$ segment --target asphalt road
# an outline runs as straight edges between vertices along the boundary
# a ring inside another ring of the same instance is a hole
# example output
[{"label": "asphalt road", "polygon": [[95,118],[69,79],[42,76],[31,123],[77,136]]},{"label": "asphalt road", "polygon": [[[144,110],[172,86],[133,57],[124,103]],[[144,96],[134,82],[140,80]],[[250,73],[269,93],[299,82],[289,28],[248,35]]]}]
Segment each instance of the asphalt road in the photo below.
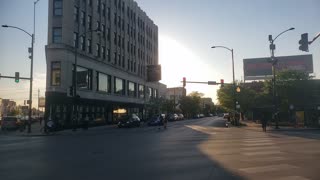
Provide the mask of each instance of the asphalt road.
[{"label": "asphalt road", "polygon": [[47,180],[68,179],[84,180],[91,179],[134,179],[176,180],[247,179],[320,179],[320,150],[319,131],[308,133],[304,132],[272,133],[268,133],[240,128],[224,128],[225,120],[213,117],[175,122],[170,122],[166,130],[155,127],[147,127],[126,129],[110,128],[98,128],[57,135],[28,137],[22,136],[0,135],[0,174],[1,180],[32,180],[43,179]]}]

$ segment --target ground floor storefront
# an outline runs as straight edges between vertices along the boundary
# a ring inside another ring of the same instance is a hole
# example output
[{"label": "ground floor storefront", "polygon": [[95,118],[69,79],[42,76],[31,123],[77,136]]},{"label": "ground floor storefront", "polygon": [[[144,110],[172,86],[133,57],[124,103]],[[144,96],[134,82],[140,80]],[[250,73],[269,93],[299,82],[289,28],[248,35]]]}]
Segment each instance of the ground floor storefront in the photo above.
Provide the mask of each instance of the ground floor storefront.
[{"label": "ground floor storefront", "polygon": [[88,121],[90,126],[95,126],[109,124],[113,124],[117,123],[119,118],[123,115],[130,114],[137,114],[142,121],[146,116],[147,112],[145,111],[144,104],[140,104],[119,102],[106,101],[90,99],[87,99],[67,97],[66,94],[60,93],[46,93],[46,103],[45,120],[47,121],[51,120],[58,126],[63,129],[69,128],[80,127],[84,121]]}]

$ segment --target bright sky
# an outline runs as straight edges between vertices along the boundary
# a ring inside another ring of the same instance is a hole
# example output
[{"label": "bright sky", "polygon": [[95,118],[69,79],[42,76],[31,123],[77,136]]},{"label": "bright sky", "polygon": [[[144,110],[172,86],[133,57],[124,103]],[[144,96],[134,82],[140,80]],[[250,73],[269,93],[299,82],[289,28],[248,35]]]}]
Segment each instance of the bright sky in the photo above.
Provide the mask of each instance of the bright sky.
[{"label": "bright sky", "polygon": [[[235,75],[237,80],[243,79],[243,58],[254,58],[270,56],[268,37],[270,33],[274,37],[283,31],[291,27],[295,27],[295,31],[290,31],[284,34],[276,40],[276,56],[283,56],[309,54],[298,50],[298,42],[302,33],[308,33],[311,40],[320,30],[320,0],[270,0],[266,1],[250,0],[235,1],[231,0],[136,0],[140,6],[159,27],[159,56],[162,67],[162,82],[170,87],[181,86],[182,77],[186,77],[188,81],[219,81],[224,78],[225,83],[232,82],[232,75],[231,52],[225,49],[210,49],[214,45],[220,45],[234,49],[235,69]],[[30,73],[30,63],[27,50],[31,42],[30,37],[18,30],[0,27],[0,74],[14,77],[14,72],[19,71],[21,76],[28,77]],[[40,96],[44,96],[45,88],[46,64],[44,47],[47,41],[48,0],[40,0],[36,6],[36,37],[34,67],[34,90],[33,94],[36,98],[40,88]],[[6,24],[21,27],[32,34],[33,28],[33,0],[0,0],[0,24]],[[13,79],[0,79],[0,97],[12,99],[20,103],[29,96],[29,81],[23,81],[15,83]],[[313,56],[314,70],[316,78],[320,79],[320,38],[309,47],[310,52]],[[187,92],[196,91],[202,92],[208,97],[212,97],[215,102],[217,86],[187,84]],[[37,106],[35,98],[33,105]]]}]

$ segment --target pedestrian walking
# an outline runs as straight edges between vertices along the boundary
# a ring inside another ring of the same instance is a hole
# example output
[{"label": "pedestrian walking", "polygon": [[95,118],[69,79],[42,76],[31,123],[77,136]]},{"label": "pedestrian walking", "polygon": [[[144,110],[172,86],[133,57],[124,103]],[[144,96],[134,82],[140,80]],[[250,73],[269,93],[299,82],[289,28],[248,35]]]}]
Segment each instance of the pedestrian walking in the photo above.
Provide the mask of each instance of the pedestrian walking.
[{"label": "pedestrian walking", "polygon": [[164,118],[160,113],[160,117],[162,118],[164,130],[165,129],[167,128],[167,124],[168,120],[165,116]]},{"label": "pedestrian walking", "polygon": [[263,131],[266,132],[267,124],[267,118],[266,113],[262,113],[261,122]]}]

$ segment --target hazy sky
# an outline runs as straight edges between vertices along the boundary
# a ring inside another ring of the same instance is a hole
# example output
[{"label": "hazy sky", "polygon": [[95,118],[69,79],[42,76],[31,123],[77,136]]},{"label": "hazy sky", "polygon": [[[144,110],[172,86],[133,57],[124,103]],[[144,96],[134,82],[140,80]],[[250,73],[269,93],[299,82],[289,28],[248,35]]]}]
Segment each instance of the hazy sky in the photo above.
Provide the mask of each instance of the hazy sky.
[{"label": "hazy sky", "polygon": [[[272,33],[274,37],[283,31],[291,27],[295,27],[295,31],[290,31],[280,37],[276,41],[276,56],[283,56],[307,54],[313,54],[314,71],[317,78],[320,78],[320,38],[309,47],[310,53],[300,51],[298,42],[302,33],[308,33],[311,40],[320,30],[320,0],[270,0],[266,1],[258,0],[136,0],[141,7],[159,28],[159,59],[162,66],[162,82],[168,85],[168,87],[181,86],[182,77],[186,77],[188,81],[218,81],[224,78],[226,83],[232,82],[232,75],[231,52],[225,49],[210,49],[214,45],[221,45],[234,49],[235,61],[235,75],[238,80],[243,79],[243,58],[270,57],[268,35]],[[31,42],[31,38],[19,30],[0,27],[0,71],[2,75],[14,76],[14,72],[19,71],[21,76],[28,77],[30,73],[30,63],[27,50]],[[44,47],[47,41],[48,0],[40,0],[36,7],[36,37],[34,67],[34,93],[37,97],[38,87],[43,97],[45,90],[46,61]],[[0,24],[6,24],[21,27],[32,34],[33,28],[33,0],[0,0]],[[16,84],[13,79],[0,79],[0,97],[13,99],[19,102],[28,99],[29,81],[22,81]],[[218,86],[199,85],[187,84],[187,92],[198,91],[215,100]]]}]

